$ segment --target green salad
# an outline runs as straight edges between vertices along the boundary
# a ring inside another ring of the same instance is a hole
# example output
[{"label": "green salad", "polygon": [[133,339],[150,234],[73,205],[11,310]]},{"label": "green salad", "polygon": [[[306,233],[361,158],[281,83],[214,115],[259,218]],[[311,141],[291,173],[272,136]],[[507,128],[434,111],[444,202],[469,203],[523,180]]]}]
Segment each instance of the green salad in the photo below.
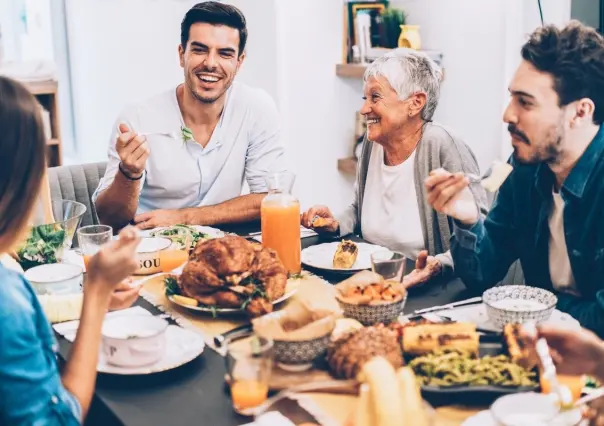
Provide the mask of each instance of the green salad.
[{"label": "green salad", "polygon": [[23,269],[27,270],[36,266],[58,262],[66,239],[66,231],[61,224],[50,224],[37,226],[33,228],[30,235],[24,245],[17,251],[18,261]]},{"label": "green salad", "polygon": [[190,240],[190,245],[189,249],[193,249],[200,240],[210,239],[210,235],[209,234],[197,231],[194,227],[186,225],[179,224],[167,228],[152,232],[150,236],[169,238],[172,242],[177,244],[179,248],[184,249],[187,241]]}]

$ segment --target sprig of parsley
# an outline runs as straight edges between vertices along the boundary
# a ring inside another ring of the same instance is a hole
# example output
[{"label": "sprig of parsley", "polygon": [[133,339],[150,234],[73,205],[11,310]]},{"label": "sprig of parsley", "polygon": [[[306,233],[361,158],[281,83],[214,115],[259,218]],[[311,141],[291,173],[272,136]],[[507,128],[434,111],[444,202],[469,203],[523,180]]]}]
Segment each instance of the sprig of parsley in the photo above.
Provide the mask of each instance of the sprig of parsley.
[{"label": "sprig of parsley", "polygon": [[194,136],[192,130],[187,127],[183,125],[181,127],[181,135],[183,140],[183,144],[186,144],[188,141],[193,140],[194,140]]},{"label": "sprig of parsley", "polygon": [[177,280],[174,276],[169,276],[164,279],[165,288],[165,292],[166,296],[175,295],[180,295],[180,289],[178,285]]}]

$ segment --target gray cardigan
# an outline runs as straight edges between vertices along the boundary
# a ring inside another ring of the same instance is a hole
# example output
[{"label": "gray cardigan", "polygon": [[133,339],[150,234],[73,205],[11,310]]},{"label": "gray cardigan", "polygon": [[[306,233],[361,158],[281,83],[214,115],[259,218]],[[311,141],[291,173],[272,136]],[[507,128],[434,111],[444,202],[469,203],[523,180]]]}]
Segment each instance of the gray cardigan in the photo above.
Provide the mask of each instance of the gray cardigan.
[{"label": "gray cardigan", "polygon": [[[428,204],[426,190],[424,182],[431,171],[440,168],[453,172],[460,172],[480,174],[479,168],[475,156],[466,144],[449,129],[437,123],[427,122],[424,126],[423,133],[416,150],[414,166],[414,175],[416,191],[425,246],[431,256],[436,256],[443,266],[443,274],[450,277],[453,273],[453,262],[449,251],[451,234],[453,229],[452,219],[445,215],[436,211]],[[367,175],[373,143],[365,137],[357,169],[354,201],[338,218],[340,225],[340,235],[355,233],[362,236],[361,227],[361,218]],[[470,187],[481,213],[486,216],[487,212],[487,199],[485,191],[480,184],[474,184]]]}]

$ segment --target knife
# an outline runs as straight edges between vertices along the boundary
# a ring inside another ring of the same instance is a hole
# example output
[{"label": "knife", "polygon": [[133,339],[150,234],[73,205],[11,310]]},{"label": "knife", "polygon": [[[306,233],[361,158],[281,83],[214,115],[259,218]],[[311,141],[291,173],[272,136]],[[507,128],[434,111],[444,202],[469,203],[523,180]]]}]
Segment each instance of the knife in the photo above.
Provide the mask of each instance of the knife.
[{"label": "knife", "polygon": [[405,316],[409,317],[420,316],[425,313],[444,310],[450,309],[456,307],[474,304],[482,303],[482,297],[475,297],[472,298],[444,305],[439,306],[435,306],[428,308],[417,310],[410,314]]},{"label": "knife", "polygon": [[230,330],[222,334],[218,335],[214,337],[214,343],[217,348],[221,348],[228,340],[233,340],[239,338],[237,337],[242,337],[250,333],[253,329],[252,323],[248,323]]}]

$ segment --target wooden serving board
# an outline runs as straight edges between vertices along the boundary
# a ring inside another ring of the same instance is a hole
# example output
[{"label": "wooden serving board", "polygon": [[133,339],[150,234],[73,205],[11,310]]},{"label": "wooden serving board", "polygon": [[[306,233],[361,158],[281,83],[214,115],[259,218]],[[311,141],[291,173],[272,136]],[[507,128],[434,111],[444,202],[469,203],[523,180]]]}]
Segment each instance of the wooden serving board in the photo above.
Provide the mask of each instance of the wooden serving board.
[{"label": "wooden serving board", "polygon": [[[295,386],[307,384],[319,384],[322,382],[332,382],[336,380],[327,370],[316,368],[301,372],[293,372],[285,371],[274,364],[269,385],[271,390],[278,391]],[[330,386],[329,389],[321,389],[319,386],[316,391],[324,391],[330,393],[349,394],[356,395],[358,391],[357,387],[348,386],[346,381],[342,381],[343,385],[342,388],[334,388]]]}]

